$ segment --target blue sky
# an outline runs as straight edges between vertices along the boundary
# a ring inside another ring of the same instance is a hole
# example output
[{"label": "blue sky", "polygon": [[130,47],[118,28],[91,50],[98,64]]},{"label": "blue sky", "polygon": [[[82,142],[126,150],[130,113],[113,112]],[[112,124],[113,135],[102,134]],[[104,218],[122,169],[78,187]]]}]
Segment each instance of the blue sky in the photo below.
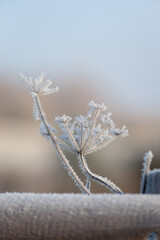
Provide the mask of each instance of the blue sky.
[{"label": "blue sky", "polygon": [[48,75],[55,72],[65,73],[75,71],[85,71],[94,77],[94,86],[101,86],[102,90],[109,87],[115,97],[123,103],[127,101],[129,105],[135,107],[139,106],[140,110],[145,107],[159,111],[160,95],[160,0],[136,0],[132,1],[128,0],[115,0],[111,1],[105,0],[43,0],[16,0],[12,1],[6,0],[0,0],[0,72],[8,71],[17,77],[21,71],[27,74],[44,72]]}]

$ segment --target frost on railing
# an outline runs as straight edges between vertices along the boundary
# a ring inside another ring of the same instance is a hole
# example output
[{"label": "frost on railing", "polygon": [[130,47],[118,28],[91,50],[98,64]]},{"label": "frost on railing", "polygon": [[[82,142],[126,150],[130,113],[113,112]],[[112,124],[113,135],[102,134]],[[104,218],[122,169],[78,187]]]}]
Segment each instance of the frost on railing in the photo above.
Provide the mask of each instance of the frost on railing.
[{"label": "frost on railing", "polygon": [[[128,136],[128,131],[124,125],[121,129],[117,128],[115,124],[111,118],[111,113],[103,114],[108,108],[104,104],[96,104],[93,100],[88,104],[89,108],[89,113],[85,116],[81,116],[75,117],[73,121],[71,117],[64,115],[55,117],[55,122],[58,123],[61,129],[62,133],[60,136],[57,136],[57,130],[53,127],[47,122],[46,115],[42,107],[40,100],[40,95],[46,95],[57,92],[60,88],[51,88],[52,83],[50,80],[44,81],[44,77],[42,73],[36,80],[32,79],[32,77],[27,77],[21,74],[21,80],[23,84],[27,87],[30,92],[33,99],[33,114],[36,121],[39,120],[41,121],[40,130],[41,135],[45,137],[46,139],[51,141],[55,148],[58,155],[62,161],[69,174],[72,178],[77,186],[85,193],[90,194],[91,180],[95,181],[99,183],[108,188],[111,192],[118,193],[122,193],[121,189],[111,182],[108,178],[100,176],[91,172],[86,162],[85,155],[90,154],[107,146],[111,142],[117,139],[115,138]],[[64,150],[68,151],[76,155],[81,169],[83,173],[86,177],[86,185],[81,181],[76,173],[65,156],[63,152]]]}]

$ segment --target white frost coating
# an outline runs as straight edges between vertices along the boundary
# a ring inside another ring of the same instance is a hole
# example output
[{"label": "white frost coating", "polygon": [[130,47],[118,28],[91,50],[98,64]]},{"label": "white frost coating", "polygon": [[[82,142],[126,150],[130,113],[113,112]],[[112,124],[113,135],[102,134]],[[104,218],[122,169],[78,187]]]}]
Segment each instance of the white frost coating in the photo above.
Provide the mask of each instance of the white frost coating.
[{"label": "white frost coating", "polygon": [[99,110],[104,111],[108,108],[103,104],[105,103],[99,104],[95,103],[93,99],[92,101],[90,101],[88,105],[90,108],[95,110],[96,109],[101,109]]},{"label": "white frost coating", "polygon": [[61,123],[65,123],[69,122],[72,118],[68,116],[64,115],[63,116],[59,116],[55,117],[55,122],[61,124]]},{"label": "white frost coating", "polygon": [[[77,156],[78,160],[79,166],[81,169],[84,175],[88,178],[89,178],[89,180],[95,181],[100,184],[104,186],[110,190],[111,192],[116,193],[122,194],[123,193],[120,188],[116,186],[113,182],[106,177],[103,177],[98,175],[94,173],[90,170],[84,157],[85,156],[79,155]],[[89,183],[90,185],[91,188],[91,183]]]},{"label": "white frost coating", "polygon": [[[54,88],[51,88],[52,83],[50,80],[44,81],[43,79],[44,77],[42,73],[37,79],[33,80],[32,77],[27,77],[21,74],[21,81],[29,90],[32,96],[34,102],[33,105],[33,114],[36,121],[39,120],[41,121],[40,130],[40,134],[52,142],[56,150],[58,155],[63,161],[63,163],[69,174],[73,179],[76,185],[79,186],[82,191],[90,195],[90,190],[91,184],[90,180],[96,181],[101,184],[105,186],[115,193],[123,193],[120,189],[108,179],[95,174],[89,169],[83,155],[85,155],[101,149],[120,136],[123,137],[128,136],[128,131],[124,125],[122,129],[116,128],[115,124],[111,118],[111,114],[109,111],[106,115],[102,114],[107,108],[104,103],[100,104],[95,103],[93,100],[88,104],[89,108],[88,114],[85,116],[81,115],[75,118],[73,122],[71,122],[72,118],[66,115],[55,117],[55,122],[59,124],[62,134],[59,138],[55,135],[56,130],[47,122],[46,115],[42,108],[39,96],[42,95],[47,95],[59,91],[58,87]],[[69,162],[66,158],[61,149],[61,148],[71,152],[77,155],[77,157],[80,156],[80,164],[82,171],[87,177],[87,183],[85,188],[83,183],[74,171]]]},{"label": "white frost coating", "polygon": [[[40,134],[48,140],[50,140],[50,135],[49,135],[47,127],[45,126],[43,122],[42,122],[40,126]],[[54,133],[56,132],[56,129],[54,128],[49,124],[48,125],[49,129]]]},{"label": "white frost coating", "polygon": [[[84,155],[92,153],[105,147],[111,142],[115,140],[118,137],[123,137],[128,136],[128,131],[124,124],[122,129],[116,128],[115,124],[111,118],[111,114],[109,111],[106,115],[100,114],[108,108],[104,104],[96,104],[93,100],[87,105],[90,107],[89,112],[86,116],[81,115],[76,117],[72,123],[71,121],[71,117],[64,115],[61,117],[59,116],[55,118],[55,122],[58,123],[61,129],[62,134],[59,138],[63,141],[59,144],[66,150],[76,154],[78,158],[79,165],[83,173],[87,178],[87,182],[86,186],[89,191],[91,186],[90,180],[96,181],[106,187],[112,192],[117,193],[123,193],[120,188],[119,188],[107,178],[105,178],[91,172],[87,165],[87,163],[84,158]],[[62,146],[64,142],[64,147]],[[100,119],[100,122],[97,121]]]},{"label": "white frost coating", "polygon": [[144,162],[143,166],[146,167],[146,166],[149,161],[149,166],[152,160],[153,156],[153,154],[151,150],[149,152],[145,153],[144,158]]},{"label": "white frost coating", "polygon": [[56,92],[60,91],[59,90],[58,86],[55,88],[51,88],[50,86],[52,85],[52,81],[50,80],[43,81],[45,80],[43,80],[44,76],[43,74],[40,74],[38,78],[34,80],[33,81],[32,77],[27,77],[22,74],[21,73],[20,78],[22,83],[27,87],[30,92],[31,92],[32,96],[39,95],[39,94],[42,95],[46,95]]},{"label": "white frost coating", "polygon": [[145,191],[145,185],[147,174],[149,173],[150,169],[151,162],[153,157],[153,155],[152,151],[150,151],[146,153],[145,154],[143,158],[144,159],[142,173],[141,188],[140,193],[144,193]]},{"label": "white frost coating", "polygon": [[[44,81],[44,75],[42,74],[40,74],[38,78],[34,80],[33,81],[32,77],[27,77],[22,74],[21,73],[20,78],[21,82],[27,87],[31,94],[33,99],[33,114],[34,118],[36,121],[40,120],[40,114],[41,114],[38,108],[37,103],[36,97],[40,95],[47,95],[58,91],[59,90],[58,86],[55,88],[51,88],[49,87],[53,84],[52,83],[50,80]],[[46,115],[44,111],[42,109],[42,113],[44,117]],[[39,103],[40,105],[40,102]]]},{"label": "white frost coating", "polygon": [[[86,116],[82,116],[82,115],[75,117],[75,121],[71,122],[71,117],[65,115],[56,117],[55,120],[59,125],[62,131],[61,139],[63,139],[66,143],[75,148],[75,150],[79,149],[79,152],[83,154],[83,155],[88,154],[101,149],[106,146],[113,141],[118,137],[123,137],[128,136],[128,131],[124,124],[121,129],[117,128],[115,124],[111,118],[111,113],[109,112],[106,114],[100,114],[108,108],[104,104],[98,104],[92,101],[87,105],[90,107],[89,112]],[[99,118],[102,122],[97,122]]]},{"label": "white frost coating", "polygon": [[[60,146],[64,145],[66,145],[62,147],[66,149],[68,148],[67,144],[62,141],[56,137],[55,132],[57,131],[49,124],[48,123],[45,114],[42,108],[39,96],[40,94],[45,95],[54,92],[58,91],[58,88],[54,89],[49,88],[51,84],[51,81],[49,80],[43,83],[43,76],[41,75],[38,79],[32,80],[32,78],[28,78],[24,76],[21,76],[21,80],[23,83],[29,90],[32,96],[34,102],[33,107],[33,111],[35,120],[39,120],[41,121],[40,132],[47,140],[51,140],[52,143],[58,155],[63,162],[63,163],[69,174],[72,178],[73,179],[75,184],[81,189],[81,191],[87,194],[90,194],[89,190],[87,189],[74,170],[71,166],[69,162],[66,158],[61,149]],[[73,153],[74,149],[69,146],[69,149],[70,147]],[[66,120],[66,118],[62,120]],[[68,123],[67,120],[66,123]],[[62,126],[64,123],[62,124],[61,122]]]}]

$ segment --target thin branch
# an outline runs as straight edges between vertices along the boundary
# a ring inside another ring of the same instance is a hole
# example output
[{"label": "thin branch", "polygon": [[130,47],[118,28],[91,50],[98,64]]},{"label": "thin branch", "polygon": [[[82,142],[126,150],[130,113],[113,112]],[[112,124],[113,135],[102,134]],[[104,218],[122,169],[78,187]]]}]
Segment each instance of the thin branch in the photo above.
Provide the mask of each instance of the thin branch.
[{"label": "thin branch", "polygon": [[79,147],[76,141],[75,140],[73,135],[69,128],[67,123],[64,123],[68,132],[70,138],[73,143],[77,149],[77,151],[80,151]]},{"label": "thin branch", "polygon": [[83,125],[81,123],[81,140],[80,147],[82,150],[83,138]]},{"label": "thin branch", "polygon": [[74,153],[75,153],[79,152],[73,148],[73,147],[69,145],[65,142],[56,136],[54,137],[56,137],[56,141],[58,141],[61,146],[69,150]]},{"label": "thin branch", "polygon": [[109,126],[106,126],[93,140],[88,144],[87,148],[89,148],[92,144],[96,142],[97,139],[98,141],[98,139],[108,127]]},{"label": "thin branch", "polygon": [[38,109],[39,115],[39,117],[41,121],[45,126],[47,129],[49,137],[50,136],[52,143],[53,144],[55,148],[57,153],[64,163],[64,164],[66,167],[71,176],[75,181],[75,182],[80,188],[84,193],[89,194],[91,194],[90,193],[86,187],[85,187],[83,183],[79,178],[71,166],[69,162],[63,153],[56,140],[56,138],[52,132],[51,131],[48,125],[46,118],[43,114],[43,111],[41,105],[40,100],[38,95],[32,97],[34,98],[34,99]]},{"label": "thin branch", "polygon": [[84,152],[85,156],[87,154],[89,154],[93,152],[97,151],[103,148],[113,141],[115,140],[116,136],[112,137],[112,138],[107,140],[102,144],[91,148]]},{"label": "thin branch", "polygon": [[123,194],[123,193],[119,187],[118,187],[107,178],[102,177],[95,174],[91,172],[91,171],[88,166],[84,157],[82,154],[79,154],[78,157],[78,161],[79,159],[80,166],[84,174],[88,177],[94,181],[95,181],[103,185],[111,191],[111,192],[116,193]]},{"label": "thin branch", "polygon": [[87,177],[86,180],[86,187],[91,193],[91,182],[90,177]]},{"label": "thin branch", "polygon": [[96,123],[97,116],[99,111],[99,109],[96,109],[95,115],[93,121],[91,129],[88,137],[86,141],[82,150],[82,152],[86,150],[85,149],[87,148],[87,145],[91,137],[94,127]]},{"label": "thin branch", "polygon": [[81,151],[84,147],[85,141],[88,129],[88,125],[85,130],[84,136],[83,137],[82,142]]}]

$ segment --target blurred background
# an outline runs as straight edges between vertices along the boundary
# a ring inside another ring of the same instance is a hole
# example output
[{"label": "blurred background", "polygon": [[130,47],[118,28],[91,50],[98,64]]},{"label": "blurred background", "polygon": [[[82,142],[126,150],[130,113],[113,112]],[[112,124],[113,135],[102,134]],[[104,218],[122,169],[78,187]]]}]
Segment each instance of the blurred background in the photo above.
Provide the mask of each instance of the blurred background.
[{"label": "blurred background", "polygon": [[[74,117],[75,115],[86,114],[88,110],[87,105],[89,101],[94,100],[99,103],[103,102],[108,106],[108,110],[113,113],[112,117],[118,128],[125,124],[129,132],[129,137],[118,139],[103,150],[87,156],[88,164],[93,172],[106,176],[114,182],[125,192],[135,193],[139,192],[140,185],[143,154],[152,149],[154,156],[151,168],[160,168],[160,39],[160,2],[156,0],[115,1],[95,0],[83,0],[79,1],[69,0],[45,0],[26,1],[22,0],[6,1],[0,0],[0,7],[0,192],[75,192],[79,192],[66,172],[52,147],[51,143],[46,141],[39,133],[39,122],[35,122],[32,115],[32,100],[30,94],[19,81],[20,73],[37,77],[41,72],[45,73],[45,77],[52,80],[54,86],[59,86],[60,90],[56,95],[42,96],[41,100],[49,121],[54,124],[54,116],[65,114]],[[81,178],[84,179],[77,165],[77,160],[71,155],[67,155],[72,165],[76,170]],[[93,182],[91,192],[108,192],[107,190]]]}]

